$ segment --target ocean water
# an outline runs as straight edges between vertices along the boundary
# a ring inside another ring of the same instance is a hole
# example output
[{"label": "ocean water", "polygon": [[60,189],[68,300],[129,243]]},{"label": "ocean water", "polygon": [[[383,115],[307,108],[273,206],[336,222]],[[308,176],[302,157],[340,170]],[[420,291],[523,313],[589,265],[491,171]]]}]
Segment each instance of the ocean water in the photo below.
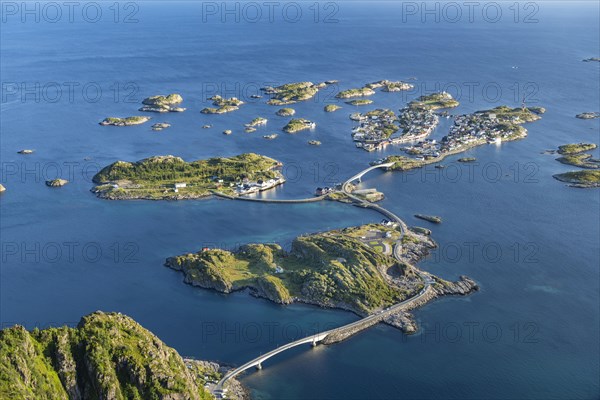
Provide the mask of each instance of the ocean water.
[{"label": "ocean water", "polygon": [[[254,151],[284,161],[288,183],[264,196],[287,198],[310,196],[316,187],[342,181],[380,157],[400,152],[397,147],[369,153],[356,149],[350,138],[352,105],[327,115],[322,106],[336,101],[334,92],[381,79],[411,80],[417,88],[407,93],[378,93],[364,110],[382,107],[397,110],[419,95],[446,88],[462,103],[453,113],[466,113],[503,104],[544,106],[547,110],[542,120],[528,125],[527,139],[468,151],[479,161],[471,165],[456,163],[457,156],[444,161],[445,169],[366,175],[361,186],[378,188],[387,195],[382,204],[412,224],[431,228],[440,247],[420,266],[450,280],[466,274],[480,283],[481,291],[466,298],[442,298],[414,312],[422,330],[411,337],[382,324],[335,346],[293,349],[266,362],[262,371],[246,373],[241,379],[258,399],[469,398],[591,399],[600,396],[599,336],[600,192],[566,187],[551,176],[570,169],[542,151],[573,142],[600,142],[599,122],[574,119],[579,112],[600,110],[599,64],[580,61],[600,54],[599,7],[594,2],[522,3],[499,3],[502,18],[476,11],[470,23],[464,8],[461,21],[451,23],[454,13],[439,6],[439,23],[416,2],[416,11],[405,2],[278,3],[271,22],[264,7],[259,22],[245,3],[231,3],[228,14],[221,3],[141,2],[118,4],[118,16],[112,3],[97,3],[102,15],[96,23],[91,8],[68,19],[66,9],[54,24],[50,9],[39,8],[39,20],[4,9],[0,37],[2,94],[0,128],[1,183],[9,189],[0,196],[2,256],[0,274],[0,321],[4,327],[19,323],[29,328],[76,323],[82,315],[98,310],[126,312],[184,355],[238,365],[294,338],[358,319],[351,313],[299,305],[283,307],[239,293],[227,296],[184,285],[180,274],[162,266],[166,257],[213,245],[232,249],[247,242],[277,242],[286,246],[299,234],[380,221],[380,214],[335,203],[284,205],[208,200],[169,202],[99,200],[90,192],[92,175],[101,167],[119,159],[132,161],[158,154],[174,154],[189,160]],[[313,100],[293,105],[297,116],[317,121],[317,129],[266,141],[262,135],[279,131],[287,119],[273,115],[277,109],[251,97],[263,85],[308,80],[318,82],[330,79],[340,80]],[[170,122],[172,127],[162,132],[151,132],[149,124],[125,128],[101,127],[97,123],[105,117],[135,115],[144,96],[181,92],[187,112],[153,116],[153,122]],[[215,93],[243,98],[247,103],[234,113],[216,116],[198,113]],[[243,124],[258,116],[269,117],[268,126],[250,134],[243,133]],[[417,213],[439,214],[445,222],[433,227],[412,217]],[[61,176],[72,182],[59,190],[46,187],[43,180]],[[433,137],[441,138],[452,122],[444,119]],[[15,154],[23,148],[35,149],[33,156]],[[311,138],[322,141],[320,148],[306,145]],[[234,129],[232,136],[221,135],[223,129]]]}]

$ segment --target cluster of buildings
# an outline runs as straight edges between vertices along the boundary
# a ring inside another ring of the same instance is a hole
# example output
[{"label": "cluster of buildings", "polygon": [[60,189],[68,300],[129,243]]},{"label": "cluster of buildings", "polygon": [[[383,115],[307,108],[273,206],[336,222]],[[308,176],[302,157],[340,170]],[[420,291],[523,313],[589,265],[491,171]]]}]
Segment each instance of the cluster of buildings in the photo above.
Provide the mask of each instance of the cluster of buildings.
[{"label": "cluster of buildings", "polygon": [[331,187],[318,187],[315,192],[315,195],[318,196],[323,196],[331,193],[335,191],[336,191],[336,189]]},{"label": "cluster of buildings", "polygon": [[396,114],[389,110],[376,110],[364,115],[354,116],[353,120],[359,120],[359,125],[353,128],[352,133],[352,138],[356,143],[356,147],[361,148],[368,151],[372,151],[392,142],[390,136],[398,130],[398,126],[394,124],[397,120]]},{"label": "cluster of buildings", "polygon": [[508,121],[503,120],[501,122],[494,113],[477,113],[476,114],[456,116],[455,123],[448,135],[442,139],[441,147],[441,151],[454,151],[468,145],[473,145],[485,143],[485,142],[499,144],[504,139],[509,139],[515,132],[500,123],[509,122],[515,124],[520,123],[519,117],[515,116]]},{"label": "cluster of buildings", "polygon": [[439,117],[431,109],[412,107],[407,107],[401,110],[400,125],[403,129],[402,141],[409,141],[418,140],[430,135],[437,126],[439,122]]},{"label": "cluster of buildings", "polygon": [[272,188],[285,182],[285,180],[283,177],[273,178],[274,179],[264,180],[260,179],[254,182],[246,178],[241,182],[237,184],[235,190],[236,194],[241,195],[246,195],[261,192]]}]

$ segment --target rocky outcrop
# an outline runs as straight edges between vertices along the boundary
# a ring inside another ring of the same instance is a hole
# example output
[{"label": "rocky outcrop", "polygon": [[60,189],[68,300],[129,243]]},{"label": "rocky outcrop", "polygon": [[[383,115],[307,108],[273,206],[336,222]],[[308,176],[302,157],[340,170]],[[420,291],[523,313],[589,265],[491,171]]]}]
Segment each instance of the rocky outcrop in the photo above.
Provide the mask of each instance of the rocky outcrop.
[{"label": "rocky outcrop", "polygon": [[161,131],[170,127],[171,125],[168,123],[154,123],[156,124],[152,125],[152,130],[157,131]]},{"label": "rocky outcrop", "polygon": [[64,399],[74,400],[97,399],[120,399],[202,400],[212,398],[203,385],[219,380],[221,376],[219,366],[200,362],[192,367],[192,361],[184,361],[175,350],[167,346],[157,337],[130,318],[121,314],[97,312],[82,318],[76,328],[65,327],[40,330],[29,332],[20,326],[0,330],[0,399]]},{"label": "rocky outcrop", "polygon": [[64,186],[69,183],[69,181],[64,179],[52,179],[54,180],[49,180],[45,182],[47,186],[52,187],[60,187]]},{"label": "rocky outcrop", "polygon": [[103,120],[99,124],[103,126],[128,126],[139,125],[145,123],[151,119],[150,117],[136,116],[123,118],[117,117],[108,117]]},{"label": "rocky outcrop", "polygon": [[0,193],[6,191],[6,189],[1,183],[0,186]]},{"label": "rocky outcrop", "polygon": [[143,100],[142,104],[144,105],[138,111],[163,113],[168,112],[182,112],[186,110],[185,108],[175,107],[176,104],[183,102],[182,96],[178,94],[169,94],[171,95],[163,96],[161,95],[149,97]]}]

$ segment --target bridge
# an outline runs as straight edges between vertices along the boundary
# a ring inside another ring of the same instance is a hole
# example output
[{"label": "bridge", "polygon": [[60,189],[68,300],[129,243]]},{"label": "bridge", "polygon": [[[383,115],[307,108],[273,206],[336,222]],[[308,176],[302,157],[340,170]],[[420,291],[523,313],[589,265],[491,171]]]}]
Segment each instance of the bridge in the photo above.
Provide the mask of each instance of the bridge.
[{"label": "bridge", "polygon": [[[266,360],[280,353],[297,346],[310,343],[314,347],[319,343],[334,335],[342,335],[344,338],[364,329],[380,322],[387,316],[411,307],[415,303],[427,296],[432,294],[432,290],[428,280],[425,280],[426,285],[418,294],[411,298],[396,304],[376,313],[349,324],[300,339],[277,348],[256,358],[225,374],[213,389],[213,393],[217,392],[221,392],[225,384],[228,380],[253,367],[258,369],[262,369],[262,363]],[[333,340],[332,343],[343,340]]]},{"label": "bridge", "polygon": [[372,166],[358,173],[349,179],[344,183],[344,186],[356,180],[361,181],[362,176],[371,171],[375,169],[382,168],[387,168],[391,167],[396,163],[394,162],[390,162],[388,163],[380,164]]}]

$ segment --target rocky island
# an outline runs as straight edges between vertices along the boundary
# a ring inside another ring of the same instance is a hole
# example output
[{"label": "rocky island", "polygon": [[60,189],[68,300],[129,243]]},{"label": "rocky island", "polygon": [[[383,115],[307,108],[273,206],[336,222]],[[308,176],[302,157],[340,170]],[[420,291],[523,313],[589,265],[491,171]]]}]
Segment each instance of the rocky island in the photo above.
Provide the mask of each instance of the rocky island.
[{"label": "rocky island", "polygon": [[342,108],[341,106],[334,104],[329,104],[324,107],[324,111],[328,113],[334,112]]},{"label": "rocky island", "polygon": [[295,110],[292,108],[280,108],[276,113],[276,115],[285,117],[289,116],[293,116],[295,114]]},{"label": "rocky island", "polygon": [[369,87],[365,86],[366,87],[355,89],[350,89],[339,92],[336,96],[338,98],[342,99],[346,99],[356,97],[361,97],[370,96],[375,94],[375,91]]},{"label": "rocky island", "polygon": [[98,124],[105,126],[126,126],[139,125],[145,123],[151,119],[150,117],[140,116],[132,116],[130,117],[121,118],[119,117],[108,117],[103,120]]},{"label": "rocky island", "polygon": [[576,115],[576,118],[581,119],[593,119],[600,118],[600,113],[598,112],[585,112]]},{"label": "rocky island", "polygon": [[584,170],[582,171],[575,171],[569,172],[553,175],[554,178],[560,181],[568,183],[570,187],[587,188],[600,188],[600,170]]},{"label": "rocky island", "polygon": [[137,199],[166,200],[195,199],[209,196],[215,191],[235,196],[266,190],[285,182],[279,168],[281,163],[271,158],[252,153],[249,153],[227,158],[214,158],[189,162],[175,156],[157,156],[134,162],[118,161],[104,168],[92,178],[97,185],[91,190],[101,198],[115,200]]},{"label": "rocky island", "polygon": [[142,101],[143,106],[138,110],[145,112],[155,112],[159,113],[172,112],[182,112],[186,110],[185,108],[178,107],[174,106],[184,101],[183,100],[182,96],[174,93],[166,96],[160,95],[149,97]]},{"label": "rocky island", "polygon": [[219,95],[215,95],[207,99],[214,101],[212,103],[215,107],[208,107],[201,110],[201,113],[206,114],[222,114],[238,110],[240,105],[244,104],[244,102],[235,97],[228,98],[224,98]]},{"label": "rocky island", "polygon": [[1,183],[0,186],[0,193],[4,192],[5,190],[6,192],[6,189]]},{"label": "rocky island", "polygon": [[[301,302],[326,307],[345,309],[364,316],[411,297],[423,289],[425,274],[433,283],[434,297],[445,294],[468,294],[478,287],[472,280],[463,277],[458,283],[448,282],[419,270],[413,265],[437,246],[427,235],[411,230],[404,233],[397,224],[386,222],[379,224],[371,224],[297,237],[293,242],[290,251],[286,251],[276,244],[250,244],[242,246],[235,252],[206,248],[198,252],[167,258],[165,265],[183,273],[185,282],[191,285],[226,293],[247,289],[254,296],[268,299],[279,304]],[[396,326],[409,332],[414,332],[410,317],[403,312],[403,317],[396,321]]]},{"label": "rocky island", "polygon": [[346,104],[356,106],[368,105],[373,103],[373,100],[367,99],[356,99],[348,101],[347,100]]},{"label": "rocky island", "polygon": [[328,85],[326,82],[317,84],[310,82],[297,82],[293,83],[289,83],[275,87],[266,87],[261,89],[267,94],[273,97],[266,103],[270,105],[286,105],[308,100],[314,97],[320,89]]},{"label": "rocky island", "polygon": [[309,120],[302,118],[298,119],[293,119],[286,124],[287,125],[283,127],[283,131],[287,133],[295,133],[303,130],[314,129],[317,124]]},{"label": "rocky island", "polygon": [[68,180],[62,179],[55,179],[51,180],[47,180],[45,183],[47,186],[52,187],[60,187],[64,186],[69,183]]},{"label": "rocky island", "polygon": [[[98,311],[82,318],[76,328],[66,326],[29,331],[18,325],[0,330],[0,399],[46,399],[51,400],[114,399],[173,399],[206,400],[214,398],[207,388],[217,382],[226,371],[215,363],[182,358],[174,349],[167,346],[157,337],[130,318],[119,313],[105,313]],[[231,399],[247,399],[246,393],[237,380],[226,395]]]}]

